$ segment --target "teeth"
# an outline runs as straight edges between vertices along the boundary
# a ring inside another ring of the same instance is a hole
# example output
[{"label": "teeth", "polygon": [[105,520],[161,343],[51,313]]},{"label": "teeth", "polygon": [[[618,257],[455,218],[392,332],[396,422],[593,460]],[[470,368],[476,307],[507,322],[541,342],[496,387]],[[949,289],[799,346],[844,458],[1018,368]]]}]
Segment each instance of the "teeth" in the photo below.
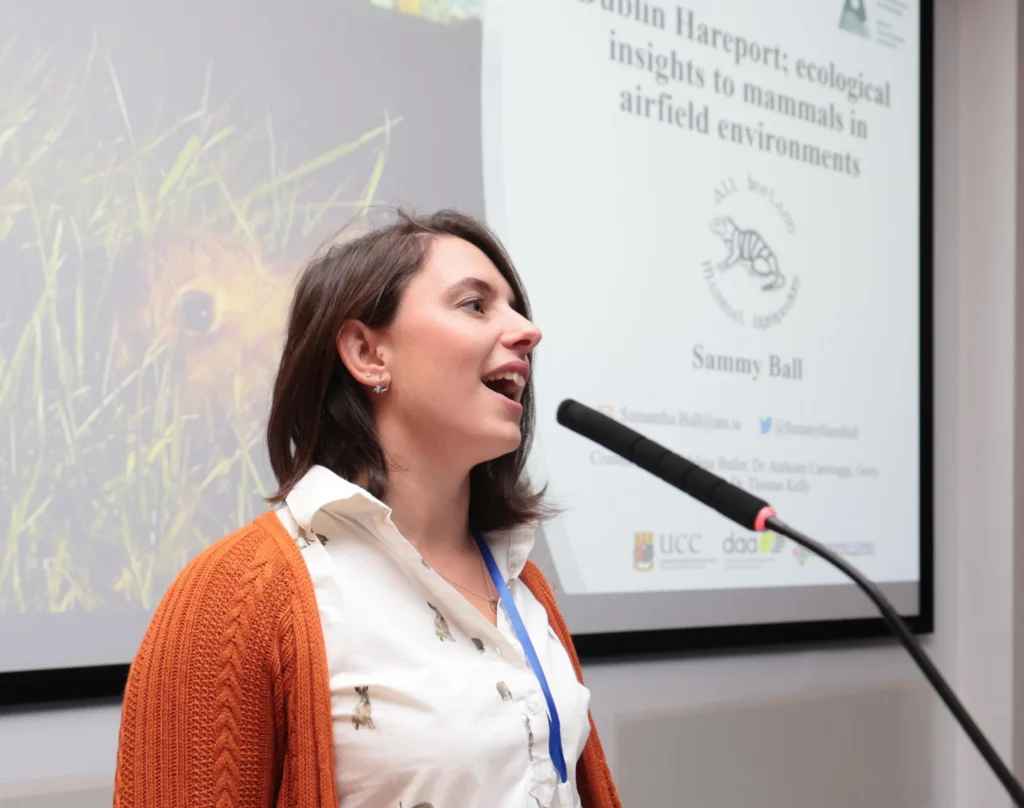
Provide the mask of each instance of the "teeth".
[{"label": "teeth", "polygon": [[521,374],[512,372],[507,372],[503,373],[493,374],[483,378],[483,382],[491,382],[499,380],[507,380],[513,382],[518,388],[524,388],[526,383],[525,379]]}]

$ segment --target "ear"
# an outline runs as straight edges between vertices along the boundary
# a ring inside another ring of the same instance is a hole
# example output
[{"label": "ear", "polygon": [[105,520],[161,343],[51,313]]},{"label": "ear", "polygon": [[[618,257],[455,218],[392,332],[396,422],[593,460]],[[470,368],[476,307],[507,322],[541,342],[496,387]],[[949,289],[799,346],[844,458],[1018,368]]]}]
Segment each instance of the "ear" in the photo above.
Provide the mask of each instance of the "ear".
[{"label": "ear", "polygon": [[348,320],[343,324],[336,339],[336,348],[343,363],[357,382],[369,387],[374,387],[382,382],[384,387],[388,386],[390,379],[382,348],[382,335],[357,320]]}]

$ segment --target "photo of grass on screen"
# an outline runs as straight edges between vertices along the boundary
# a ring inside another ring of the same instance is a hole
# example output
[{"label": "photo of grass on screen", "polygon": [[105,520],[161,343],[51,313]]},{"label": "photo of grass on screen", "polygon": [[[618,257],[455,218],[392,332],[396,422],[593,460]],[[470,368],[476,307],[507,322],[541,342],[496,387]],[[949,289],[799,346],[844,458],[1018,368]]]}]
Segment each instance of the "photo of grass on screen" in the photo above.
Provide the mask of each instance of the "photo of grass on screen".
[{"label": "photo of grass on screen", "polygon": [[269,387],[276,368],[291,284],[303,260],[324,235],[374,204],[394,131],[402,125],[398,112],[362,122],[362,133],[316,153],[296,151],[278,134],[274,107],[256,110],[241,106],[215,60],[209,63],[190,108],[159,104],[142,113],[122,93],[121,68],[99,35],[83,30],[82,58],[76,64],[58,66],[51,52],[11,37],[0,49],[0,338],[0,615],[154,607],[175,574],[201,549],[264,511],[271,481],[261,448]]}]

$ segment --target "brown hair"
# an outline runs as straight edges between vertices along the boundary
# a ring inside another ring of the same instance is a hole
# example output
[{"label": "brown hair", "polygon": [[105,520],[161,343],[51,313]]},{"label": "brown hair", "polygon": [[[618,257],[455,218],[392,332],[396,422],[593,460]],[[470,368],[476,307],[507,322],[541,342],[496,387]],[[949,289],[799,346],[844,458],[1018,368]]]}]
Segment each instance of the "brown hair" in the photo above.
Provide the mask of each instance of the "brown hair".
[{"label": "brown hair", "polygon": [[[336,338],[344,322],[355,319],[374,329],[385,327],[394,319],[405,283],[422,268],[434,238],[445,236],[460,238],[479,248],[492,262],[513,290],[516,311],[530,319],[530,308],[521,280],[498,238],[478,220],[453,210],[443,210],[421,217],[398,210],[397,220],[345,242],[329,244],[310,260],[298,281],[289,316],[286,339],[273,391],[267,433],[268,457],[280,487],[268,500],[279,503],[314,464],[323,465],[351,482],[363,471],[367,476],[367,491],[382,499],[387,489],[387,468],[365,386],[353,379],[337,353]],[[529,380],[522,396],[521,443],[516,451],[478,465],[470,473],[470,521],[481,530],[502,529],[541,519],[552,513],[543,503],[544,489],[534,492],[523,474],[531,445],[535,421],[533,382]]]}]

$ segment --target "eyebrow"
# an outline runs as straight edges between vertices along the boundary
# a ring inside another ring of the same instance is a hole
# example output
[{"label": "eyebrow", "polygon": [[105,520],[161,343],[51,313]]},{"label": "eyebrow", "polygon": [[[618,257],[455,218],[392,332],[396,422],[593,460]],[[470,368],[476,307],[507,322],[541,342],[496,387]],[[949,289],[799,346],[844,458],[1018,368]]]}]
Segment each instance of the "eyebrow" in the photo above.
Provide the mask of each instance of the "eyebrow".
[{"label": "eyebrow", "polygon": [[[496,297],[498,296],[494,286],[489,282],[473,276],[466,276],[449,287],[447,291],[449,294],[462,289],[471,289],[478,292],[485,297]],[[514,295],[508,301],[510,306],[514,308],[518,305]]]}]

